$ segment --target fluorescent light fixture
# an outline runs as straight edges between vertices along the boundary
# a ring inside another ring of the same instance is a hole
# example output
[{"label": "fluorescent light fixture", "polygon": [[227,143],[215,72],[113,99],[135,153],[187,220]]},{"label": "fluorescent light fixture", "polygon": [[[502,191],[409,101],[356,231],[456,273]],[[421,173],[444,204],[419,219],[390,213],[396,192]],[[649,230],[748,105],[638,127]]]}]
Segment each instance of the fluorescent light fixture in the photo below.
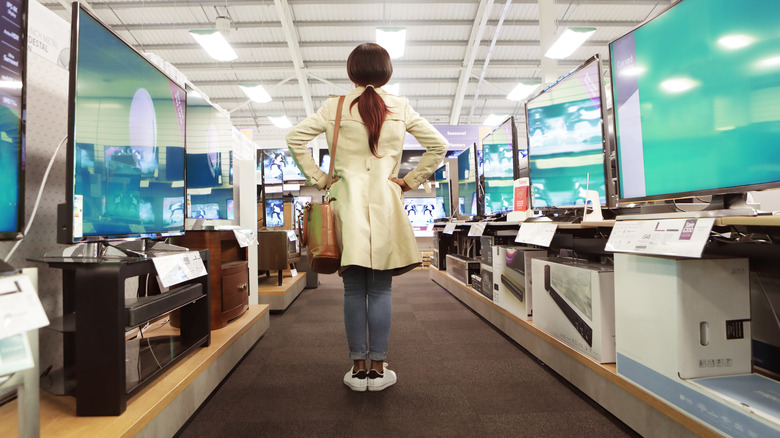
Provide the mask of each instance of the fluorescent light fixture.
[{"label": "fluorescent light fixture", "polygon": [[221,33],[216,30],[190,30],[189,32],[193,37],[206,51],[211,57],[219,61],[230,61],[235,60],[238,56]]},{"label": "fluorescent light fixture", "polygon": [[492,114],[488,116],[488,118],[484,121],[483,125],[488,126],[497,126],[508,118],[510,116],[507,114]]},{"label": "fluorescent light fixture", "polygon": [[398,96],[399,94],[400,96],[400,83],[394,83],[390,84],[387,84],[382,87],[387,93]]},{"label": "fluorescent light fixture", "polygon": [[392,60],[399,58],[404,54],[406,34],[406,27],[376,27],[376,39],[378,44],[387,50]]},{"label": "fluorescent light fixture", "polygon": [[699,82],[689,78],[673,78],[661,82],[660,87],[667,92],[675,94],[684,92],[689,90],[699,85]]},{"label": "fluorescent light fixture", "polygon": [[259,103],[266,103],[272,101],[271,96],[267,92],[262,85],[258,84],[239,84],[240,89],[253,101]]},{"label": "fluorescent light fixture", "polygon": [[268,119],[277,127],[283,129],[291,128],[293,126],[289,119],[288,119],[285,114],[280,116],[268,116]]},{"label": "fluorescent light fixture", "polygon": [[518,83],[513,89],[506,97],[509,100],[517,101],[521,101],[528,97],[534,91],[538,88],[539,84],[532,84]]},{"label": "fluorescent light fixture", "polygon": [[728,50],[734,50],[743,48],[749,45],[755,41],[755,39],[749,35],[737,34],[732,35],[727,35],[717,40],[718,44],[722,47]]},{"label": "fluorescent light fixture", "polygon": [[569,27],[564,31],[548,50],[545,54],[545,57],[553,59],[562,59],[567,57],[573,53],[578,48],[594,33],[596,29],[591,27]]}]

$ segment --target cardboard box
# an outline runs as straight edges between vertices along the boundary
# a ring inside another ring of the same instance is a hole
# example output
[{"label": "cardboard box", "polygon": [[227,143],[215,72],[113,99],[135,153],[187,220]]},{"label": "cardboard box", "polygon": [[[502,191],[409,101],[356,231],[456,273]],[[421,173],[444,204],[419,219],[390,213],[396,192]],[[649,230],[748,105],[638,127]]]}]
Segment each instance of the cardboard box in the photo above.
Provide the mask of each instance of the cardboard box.
[{"label": "cardboard box", "polygon": [[615,254],[615,291],[617,373],[637,382],[646,379],[647,369],[674,380],[751,373],[751,336],[748,259],[689,259],[621,254]]},{"label": "cardboard box", "polygon": [[479,262],[475,259],[464,256],[451,254],[446,254],[446,272],[452,277],[465,284],[470,284],[471,280],[471,274],[479,274]]},{"label": "cardboard box", "polygon": [[780,275],[775,272],[750,272],[750,289],[752,346],[753,366],[776,377],[780,376]]},{"label": "cardboard box", "polygon": [[483,285],[482,284],[482,277],[478,274],[471,274],[471,283],[472,289],[473,289],[481,294],[482,292]]},{"label": "cardboard box", "polygon": [[529,247],[500,245],[493,247],[493,301],[498,305],[519,318],[527,321],[532,313],[533,308],[531,267],[530,261],[534,258],[547,257],[547,251]]},{"label": "cardboard box", "polygon": [[492,265],[481,263],[480,266],[480,275],[482,280],[481,285],[481,289],[478,291],[493,302],[494,296],[493,271]]},{"label": "cardboard box", "polygon": [[614,294],[614,274],[612,266],[554,258],[532,260],[534,281],[533,285],[534,303],[534,325],[544,331],[600,363],[608,363],[615,362],[615,317]]}]

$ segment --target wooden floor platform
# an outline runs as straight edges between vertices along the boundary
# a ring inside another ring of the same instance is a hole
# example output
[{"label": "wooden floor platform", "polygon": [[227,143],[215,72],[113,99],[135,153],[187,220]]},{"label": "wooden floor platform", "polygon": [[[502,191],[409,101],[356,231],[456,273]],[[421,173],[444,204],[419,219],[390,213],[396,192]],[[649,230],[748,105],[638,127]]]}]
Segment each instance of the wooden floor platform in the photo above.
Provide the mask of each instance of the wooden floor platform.
[{"label": "wooden floor platform", "polygon": [[[56,396],[42,390],[40,404],[40,431],[42,437],[135,437],[166,437],[173,436],[224,378],[268,329],[270,320],[269,305],[251,305],[245,314],[231,322],[224,328],[212,331],[210,347],[197,349],[171,368],[128,401],[127,409],[122,415],[113,417],[76,417],[76,398],[69,396]],[[17,437],[17,400],[0,407],[0,435],[7,437]]]},{"label": "wooden floor platform", "polygon": [[470,287],[451,277],[446,272],[430,267],[429,272],[430,278],[515,341],[552,369],[641,435],[648,437],[717,437],[722,436],[710,428],[622,377],[617,374],[615,364],[600,364],[536,327],[532,321],[521,320]]},{"label": "wooden floor platform", "polygon": [[266,277],[261,276],[259,280],[258,287],[259,303],[270,305],[270,310],[275,311],[283,311],[292,303],[306,286],[306,272],[298,272],[294,277],[283,276],[283,285],[277,285],[277,277],[273,275]]}]

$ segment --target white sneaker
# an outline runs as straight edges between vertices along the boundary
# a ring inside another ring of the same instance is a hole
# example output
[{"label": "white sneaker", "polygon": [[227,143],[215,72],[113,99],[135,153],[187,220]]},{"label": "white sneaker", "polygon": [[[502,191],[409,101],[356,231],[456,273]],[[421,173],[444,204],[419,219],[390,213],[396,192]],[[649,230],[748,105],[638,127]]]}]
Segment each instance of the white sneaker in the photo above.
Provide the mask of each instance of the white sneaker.
[{"label": "white sneaker", "polygon": [[387,363],[383,363],[383,372],[380,373],[373,369],[369,371],[367,381],[368,379],[368,390],[373,392],[380,391],[396,383],[397,377],[395,372],[387,368]]},{"label": "white sneaker", "polygon": [[345,375],[343,380],[345,385],[354,391],[363,392],[367,390],[368,381],[367,374],[366,370],[361,370],[354,372],[354,368],[349,371]]}]

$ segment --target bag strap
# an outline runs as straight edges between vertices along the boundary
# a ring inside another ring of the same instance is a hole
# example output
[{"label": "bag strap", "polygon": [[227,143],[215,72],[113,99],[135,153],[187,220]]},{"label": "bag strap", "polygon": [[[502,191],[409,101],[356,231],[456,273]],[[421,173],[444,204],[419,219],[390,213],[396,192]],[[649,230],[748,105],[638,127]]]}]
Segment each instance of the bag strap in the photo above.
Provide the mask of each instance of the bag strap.
[{"label": "bag strap", "polygon": [[335,156],[336,152],[340,126],[342,111],[343,104],[345,100],[345,96],[340,96],[339,98],[338,105],[335,122],[335,125],[332,143],[330,157],[330,162],[328,176],[329,174],[329,180],[325,190],[329,190],[332,183],[335,163]]}]

